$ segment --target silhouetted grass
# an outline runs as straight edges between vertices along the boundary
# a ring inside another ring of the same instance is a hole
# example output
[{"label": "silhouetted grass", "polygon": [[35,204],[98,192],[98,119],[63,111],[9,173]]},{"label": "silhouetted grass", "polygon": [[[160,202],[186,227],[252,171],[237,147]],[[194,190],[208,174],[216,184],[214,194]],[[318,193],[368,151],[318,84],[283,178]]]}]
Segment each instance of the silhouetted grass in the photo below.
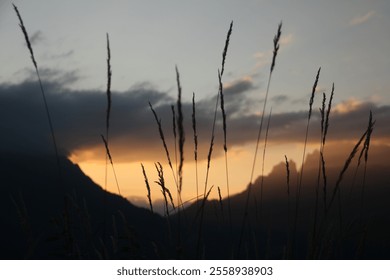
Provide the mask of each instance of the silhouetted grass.
[{"label": "silhouetted grass", "polygon": [[142,170],[144,177],[146,187],[147,191],[147,196],[149,203],[151,212],[154,213],[153,208],[151,196],[151,191],[149,183],[145,169],[143,165],[144,164],[141,164]]},{"label": "silhouetted grass", "polygon": [[255,169],[257,158],[259,144],[263,128],[263,122],[266,108],[267,104],[272,75],[276,62],[276,58],[279,50],[280,44],[279,44],[282,32],[281,31],[282,25],[282,21],[278,27],[277,33],[274,37],[273,42],[274,46],[273,51],[273,56],[269,74],[266,92],[259,126],[256,143],[256,147],[255,149],[251,172],[245,205],[244,214],[239,241],[238,250],[238,255],[240,255],[242,243],[243,236],[245,229],[248,214],[249,200],[251,195],[251,191],[252,185]]},{"label": "silhouetted grass", "polygon": [[42,97],[49,126],[56,157],[59,176],[61,179],[61,169],[58,150],[57,143],[55,135],[54,128],[47,100],[44,88],[41,79],[38,67],[38,65],[35,58],[33,50],[28,34],[21,16],[19,11],[16,5],[13,4],[14,9],[16,13],[20,23],[19,24],[25,39],[27,47],[30,53],[31,59],[33,63],[35,69],[39,84],[41,93],[42,93]]},{"label": "silhouetted grass", "polygon": [[117,188],[119,194],[121,194],[119,184],[115,170],[115,169],[112,157],[109,149],[107,140],[105,139],[103,135],[101,135],[102,140],[104,144],[106,151],[106,155],[107,155],[109,160],[112,167],[113,172]]},{"label": "silhouetted grass", "polygon": [[[273,53],[257,136],[249,186],[245,195],[241,228],[237,219],[237,213],[231,213],[228,159],[228,113],[225,107],[223,77],[229,44],[233,26],[233,20],[228,30],[222,56],[221,68],[218,72],[218,89],[207,159],[207,166],[203,196],[199,194],[198,177],[198,137],[195,92],[192,97],[192,125],[194,144],[194,157],[196,168],[196,215],[189,225],[181,220],[181,212],[184,213],[184,205],[182,201],[185,133],[181,83],[178,67],[175,68],[178,93],[176,107],[171,105],[174,144],[176,165],[174,170],[160,119],[149,101],[149,106],[153,114],[169,165],[173,174],[177,191],[177,204],[175,205],[171,192],[165,181],[163,167],[160,162],[155,163],[158,178],[155,182],[160,188],[164,201],[165,218],[168,224],[168,235],[171,242],[173,238],[172,231],[177,228],[176,255],[179,259],[184,253],[185,231],[193,231],[191,253],[198,258],[203,258],[207,249],[205,240],[210,237],[204,234],[205,210],[208,198],[214,186],[208,187],[208,182],[212,155],[215,148],[215,133],[218,105],[220,105],[222,118],[223,144],[225,159],[226,190],[230,232],[230,238],[221,235],[215,238],[221,242],[230,241],[225,244],[229,251],[229,256],[240,258],[244,256],[249,257],[252,244],[248,240],[248,234],[255,245],[254,252],[257,258],[260,254],[258,243],[265,247],[265,256],[271,256],[273,236],[267,228],[263,230],[269,233],[261,236],[257,231],[262,225],[247,226],[249,211],[249,202],[251,195],[259,145],[263,131],[263,124],[270,88],[271,80],[280,46],[282,22],[278,26],[277,32],[273,40]],[[351,163],[361,148],[357,165],[364,159],[363,185],[361,194],[360,209],[361,228],[364,228],[362,217],[365,210],[364,202],[368,156],[373,129],[375,124],[370,113],[367,129],[352,150],[340,172],[329,199],[328,198],[328,186],[324,153],[334,92],[334,84],[326,107],[326,96],[324,92],[320,113],[320,151],[315,198],[313,231],[308,233],[308,258],[326,257],[325,248],[331,243],[341,244],[345,236],[343,230],[340,190],[343,178]],[[285,156],[287,199],[287,241],[284,247],[283,257],[294,258],[296,235],[307,145],[314,100],[321,69],[319,68],[315,79],[310,98],[300,172],[296,189],[295,204],[295,211],[292,210],[291,170],[287,156]],[[106,151],[106,174],[105,181],[107,186],[107,166],[109,160],[112,167],[119,195],[121,194],[109,146],[109,135],[112,97],[111,92],[111,81],[112,77],[109,35],[106,33],[107,43],[107,103],[105,123],[105,136],[101,135]],[[66,254],[73,258],[81,257],[82,253],[73,234],[70,214],[73,203],[71,198],[66,198],[63,216],[61,222],[61,237],[64,241]],[[110,247],[115,257],[120,251],[120,239],[118,222],[112,216],[112,234],[108,242],[100,238],[100,243],[90,245],[94,254],[103,259],[110,257]],[[14,6],[39,81],[59,166],[57,146],[48,106],[31,44],[24,24],[16,6]],[[263,211],[263,198],[264,170],[272,111],[271,107],[264,140],[260,187],[260,222],[267,213]],[[34,249],[34,240],[28,237],[30,231],[27,212],[23,199],[19,202],[12,198],[18,212],[21,224],[29,241],[29,251]],[[138,248],[134,239],[134,234],[128,225],[129,221],[122,215],[133,256],[139,256]],[[329,214],[337,197],[339,201],[339,234],[335,234],[334,218]],[[144,166],[141,164],[151,213],[153,213],[152,192]],[[218,187],[218,196],[221,215],[217,215],[223,228],[225,222],[224,213],[224,203],[220,187]],[[319,209],[321,175],[323,179],[323,195],[324,213],[321,217]],[[85,207],[85,236],[92,236],[92,231],[88,222],[88,214]],[[239,234],[238,240],[233,239],[232,219],[235,215],[235,233]],[[171,209],[177,212],[177,224],[171,222]],[[361,251],[366,237],[365,231],[356,250]],[[174,243],[169,242],[169,247]],[[199,196],[203,198],[198,201]]]},{"label": "silhouetted grass", "polygon": [[174,171],[172,164],[170,155],[166,142],[163,130],[162,128],[161,119],[159,119],[156,112],[150,102],[149,101],[149,106],[153,114],[155,119],[158,126],[158,129],[161,141],[162,141],[163,145],[169,165],[172,171],[176,186],[178,186],[177,177]]},{"label": "silhouetted grass", "polygon": [[192,126],[193,130],[194,146],[194,154],[196,178],[196,192],[197,204],[198,206],[199,191],[198,172],[198,139],[197,130],[196,113],[195,94],[196,93],[193,93],[192,102]]},{"label": "silhouetted grass", "polygon": [[319,78],[321,69],[321,67],[317,70],[317,74],[313,85],[311,94],[309,102],[309,108],[307,120],[306,130],[304,143],[300,173],[297,189],[295,213],[293,231],[293,243],[292,254],[294,254],[295,240],[297,227],[298,217],[299,206],[301,194],[303,176],[304,172],[304,165],[305,161],[307,144],[308,140],[309,127],[312,113],[312,108],[314,101],[315,94],[318,83]]}]

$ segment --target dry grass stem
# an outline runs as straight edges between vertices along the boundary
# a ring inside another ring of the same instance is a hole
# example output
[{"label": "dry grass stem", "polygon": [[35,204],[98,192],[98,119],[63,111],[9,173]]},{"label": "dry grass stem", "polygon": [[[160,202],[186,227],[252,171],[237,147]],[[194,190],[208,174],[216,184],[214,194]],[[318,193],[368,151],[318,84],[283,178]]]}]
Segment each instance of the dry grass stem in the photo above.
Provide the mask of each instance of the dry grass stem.
[{"label": "dry grass stem", "polygon": [[196,193],[197,201],[196,203],[198,204],[199,191],[198,174],[198,137],[197,132],[196,113],[195,94],[196,93],[193,93],[192,102],[192,126],[193,130],[194,146],[194,154],[196,178]]},{"label": "dry grass stem", "polygon": [[102,140],[105,146],[106,151],[106,155],[107,155],[112,167],[115,180],[119,195],[121,195],[121,193],[117,177],[115,170],[113,161],[109,148],[107,140],[105,139],[103,135],[101,135]]},{"label": "dry grass stem", "polygon": [[19,11],[16,5],[12,4],[19,20],[19,25],[22,31],[28,49],[30,53],[30,56],[34,66],[37,76],[42,96],[50,130],[54,148],[59,176],[60,179],[61,177],[61,168],[59,156],[58,148],[51,116],[44,88],[41,80],[37,62],[36,61],[31,43],[28,34],[21,16]]},{"label": "dry grass stem", "polygon": [[219,201],[220,206],[222,215],[222,217],[224,217],[223,212],[223,201],[221,193],[220,187],[218,187],[218,191]]},{"label": "dry grass stem", "polygon": [[162,141],[163,145],[169,165],[172,171],[174,179],[176,186],[178,186],[177,179],[175,172],[173,168],[170,155],[165,139],[164,133],[162,128],[161,119],[159,119],[157,114],[150,102],[149,101],[149,106],[152,112],[158,126],[158,127],[160,138]]},{"label": "dry grass stem", "polygon": [[[299,208],[299,207],[302,185],[304,170],[304,163],[306,155],[306,151],[308,139],[310,121],[312,113],[312,108],[314,101],[315,94],[318,83],[321,67],[317,70],[317,74],[313,85],[309,103],[309,108],[307,121],[305,137],[304,145],[303,149],[302,160],[299,179],[297,188],[295,214],[293,232],[293,245],[295,242],[295,240],[297,224]],[[294,245],[292,250],[294,251]]]},{"label": "dry grass stem", "polygon": [[[229,179],[228,158],[227,151],[228,153],[227,144],[227,137],[226,118],[226,114],[224,105],[224,101],[223,86],[221,73],[218,71],[219,88],[221,103],[221,108],[223,124],[224,145],[225,163],[226,184],[227,194],[228,205],[229,223],[232,230],[232,223],[231,218],[232,214],[231,211],[230,194]],[[230,37],[231,29],[230,31],[229,35]]]},{"label": "dry grass stem", "polygon": [[361,144],[365,138],[368,132],[368,130],[366,130],[354,147],[351,152],[344,165],[337,179],[335,187],[333,190],[331,198],[328,204],[327,211],[329,211],[332,205],[337,193],[338,192],[340,188],[340,184],[346,171],[347,171],[350,164],[358,151]]},{"label": "dry grass stem", "polygon": [[179,197],[181,196],[183,180],[183,175],[184,153],[184,145],[185,139],[184,126],[183,124],[184,120],[182,108],[182,103],[181,99],[182,95],[182,90],[180,82],[180,78],[178,69],[176,66],[176,76],[178,91],[177,109],[178,111],[177,125],[179,134],[179,152],[180,158],[178,172],[178,176],[179,182],[178,187]]},{"label": "dry grass stem", "polygon": [[155,183],[159,185],[161,188],[162,193],[164,198],[166,211],[167,216],[169,216],[169,212],[168,199],[168,197],[173,209],[176,209],[173,200],[173,198],[169,189],[166,187],[165,182],[163,168],[160,162],[157,162],[157,165],[155,162],[155,167],[158,173],[158,181],[155,181]]},{"label": "dry grass stem", "polygon": [[230,24],[230,26],[227,35],[226,42],[225,40],[225,45],[222,56],[222,61],[221,76],[223,76],[225,63],[227,52],[230,40],[230,37],[232,33],[233,24],[233,20]]},{"label": "dry grass stem", "polygon": [[271,74],[273,71],[275,66],[277,54],[280,46],[279,43],[281,36],[281,34],[282,22],[280,22],[277,33],[274,38],[273,43],[274,43],[273,56],[271,65],[270,70]]},{"label": "dry grass stem", "polygon": [[[208,180],[210,165],[211,158],[213,150],[214,141],[215,133],[215,127],[217,115],[217,110],[219,102],[220,96],[220,94],[221,82],[219,83],[219,88],[217,96],[216,104],[214,114],[211,137],[210,145],[208,155],[208,159],[207,166],[205,183],[204,192],[204,196],[206,195]],[[224,72],[224,68],[226,59],[227,52],[229,44],[233,26],[233,20],[230,25],[225,43],[224,49],[222,55],[222,57],[221,74],[217,76],[221,76],[219,79],[221,81],[221,79]]]},{"label": "dry grass stem", "polygon": [[144,177],[146,187],[147,191],[147,196],[149,203],[151,212],[154,213],[153,208],[151,196],[151,191],[147,175],[143,164],[141,163],[142,170]]},{"label": "dry grass stem", "polygon": [[[363,214],[364,210],[364,202],[366,183],[367,164],[368,160],[368,153],[370,144],[371,134],[372,134],[375,123],[376,122],[372,120],[372,113],[370,110],[369,120],[368,125],[367,132],[363,148],[364,152],[364,164],[363,181],[361,198],[360,213],[360,221],[362,221]],[[359,160],[360,162],[360,158],[359,156]]]},{"label": "dry grass stem", "polygon": [[[107,99],[106,118],[106,136],[107,146],[108,148],[109,136],[110,117],[111,113],[111,102],[112,104],[111,95],[111,81],[112,77],[111,62],[111,53],[109,39],[109,35],[110,34],[106,33],[106,38],[107,58],[107,80],[106,95]],[[108,176],[107,171],[108,173],[108,153],[106,153],[105,177],[105,189],[107,188],[107,184]]]},{"label": "dry grass stem", "polygon": [[266,131],[264,143],[263,153],[262,162],[261,180],[260,193],[260,219],[262,215],[263,194],[264,182],[264,175],[265,161],[266,151],[268,139],[269,129],[271,120],[272,112],[272,107],[271,109],[268,118],[267,126]]},{"label": "dry grass stem", "polygon": [[172,117],[173,132],[174,138],[174,144],[175,162],[176,176],[178,175],[178,171],[177,156],[177,136],[176,119],[176,115],[175,106],[173,105],[171,105]]},{"label": "dry grass stem", "polygon": [[287,156],[285,154],[285,159],[286,173],[287,189],[287,194],[290,195],[290,168]]},{"label": "dry grass stem", "polygon": [[106,36],[107,42],[107,87],[106,91],[107,99],[106,120],[106,136],[108,142],[109,132],[110,117],[111,111],[111,80],[112,76],[111,63],[111,55],[109,39],[109,35],[107,32]]},{"label": "dry grass stem", "polygon": [[244,214],[239,241],[238,251],[238,255],[240,255],[241,251],[242,240],[246,223],[246,219],[248,215],[249,199],[250,199],[252,184],[253,179],[256,165],[260,139],[261,139],[261,135],[263,128],[263,124],[266,107],[268,98],[271,81],[277,55],[279,48],[279,42],[281,35],[282,21],[278,26],[277,33],[274,38],[274,51],[273,60],[270,69],[267,86],[263,107],[257,136],[256,144],[253,161],[252,166],[247,194],[246,200],[244,208]]},{"label": "dry grass stem", "polygon": [[334,95],[334,82],[332,85],[332,89],[331,94],[328,105],[328,108],[326,112],[325,124],[323,136],[323,145],[325,145],[326,138],[329,126],[329,117],[332,106],[332,103]]}]

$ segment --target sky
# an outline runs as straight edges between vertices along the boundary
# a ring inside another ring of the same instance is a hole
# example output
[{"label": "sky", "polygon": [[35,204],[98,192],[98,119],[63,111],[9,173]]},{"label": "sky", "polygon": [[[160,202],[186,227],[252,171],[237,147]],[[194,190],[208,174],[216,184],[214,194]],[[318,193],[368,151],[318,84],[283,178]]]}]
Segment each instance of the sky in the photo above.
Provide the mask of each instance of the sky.
[{"label": "sky", "polygon": [[[106,32],[110,39],[112,75],[112,112],[109,144],[122,195],[145,201],[146,191],[140,163],[144,164],[156,200],[160,196],[158,188],[153,182],[158,179],[154,163],[163,163],[167,183],[174,188],[172,173],[168,165],[155,121],[148,102],[152,104],[161,119],[169,149],[174,162],[174,147],[171,106],[176,103],[177,91],[175,67],[178,67],[183,94],[183,106],[186,138],[183,195],[185,200],[196,196],[195,163],[193,159],[193,137],[191,124],[192,96],[195,92],[199,141],[198,184],[199,193],[203,192],[214,110],[218,87],[218,70],[221,66],[222,54],[229,25],[233,20],[233,29],[227,54],[223,82],[226,102],[229,181],[232,194],[243,191],[249,183],[257,133],[265,95],[273,49],[273,41],[279,22],[283,22],[280,48],[271,82],[266,114],[272,110],[263,174],[269,173],[273,166],[284,160],[285,155],[299,164],[302,160],[303,147],[310,95],[317,71],[321,66],[321,72],[315,96],[312,122],[310,127],[308,153],[318,149],[319,129],[319,109],[323,91],[329,96],[334,82],[335,88],[328,142],[329,150],[337,150],[341,143],[355,143],[366,129],[370,109],[376,120],[374,143],[387,146],[390,132],[387,126],[390,110],[389,90],[390,48],[390,2],[386,0],[272,1],[253,0],[243,1],[120,1],[50,1],[12,1],[18,7],[28,31],[45,88],[56,134],[61,152],[66,155],[97,183],[105,185],[105,150],[100,137],[105,131],[107,68]],[[1,128],[4,132],[1,151],[52,152],[47,123],[35,74],[11,1],[0,1],[0,35],[1,40],[0,63],[0,80]],[[220,186],[224,197],[226,193],[225,159],[223,151],[221,114],[218,110],[215,143],[210,170],[209,185]],[[262,138],[254,177],[263,173],[262,166],[264,140]],[[118,191],[110,168],[107,189],[113,192]]]}]

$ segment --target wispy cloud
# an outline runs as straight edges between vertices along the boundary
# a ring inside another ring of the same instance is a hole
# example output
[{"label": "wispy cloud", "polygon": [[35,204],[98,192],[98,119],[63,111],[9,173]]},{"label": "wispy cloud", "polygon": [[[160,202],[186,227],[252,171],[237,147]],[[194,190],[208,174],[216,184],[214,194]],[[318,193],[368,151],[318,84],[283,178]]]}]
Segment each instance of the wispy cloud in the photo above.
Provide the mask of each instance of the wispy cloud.
[{"label": "wispy cloud", "polygon": [[294,36],[291,32],[290,34],[285,35],[281,37],[280,43],[282,47],[288,46],[289,45],[294,42],[295,37]]},{"label": "wispy cloud", "polygon": [[376,13],[376,12],[372,10],[366,13],[367,14],[357,16],[353,18],[349,21],[349,25],[352,26],[356,26],[364,23],[371,19]]},{"label": "wispy cloud", "polygon": [[[273,55],[273,51],[274,50],[270,49],[267,51],[260,51],[253,54],[253,56],[255,60],[255,69],[259,69],[264,67],[268,67],[271,61]],[[288,33],[290,34],[282,35],[280,40],[281,50],[286,47],[290,45],[295,41],[295,37],[292,33]]]},{"label": "wispy cloud", "polygon": [[256,62],[255,67],[255,69],[259,69],[265,67],[263,66],[269,65],[270,55],[271,57],[271,51],[267,52],[269,53],[263,52],[257,52],[252,56],[254,57]]},{"label": "wispy cloud", "polygon": [[31,44],[35,44],[44,40],[44,37],[42,31],[39,30],[35,32],[31,35],[30,40]]}]

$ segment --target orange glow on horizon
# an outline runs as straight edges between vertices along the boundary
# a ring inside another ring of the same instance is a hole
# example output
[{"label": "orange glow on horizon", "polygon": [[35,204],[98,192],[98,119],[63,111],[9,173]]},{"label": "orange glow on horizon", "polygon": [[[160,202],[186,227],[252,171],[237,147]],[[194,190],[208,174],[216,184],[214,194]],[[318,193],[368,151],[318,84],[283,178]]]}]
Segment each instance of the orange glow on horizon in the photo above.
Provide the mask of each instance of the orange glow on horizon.
[{"label": "orange glow on horizon", "polygon": [[[158,200],[163,198],[159,186],[154,182],[158,180],[156,169],[153,162],[140,160],[139,162],[121,162],[115,163],[115,155],[113,155],[115,172],[116,172],[122,197],[132,197],[136,200],[146,200],[147,191],[141,167],[141,163],[144,165],[151,188],[152,196],[152,200]],[[228,163],[230,196],[244,191],[249,183],[254,154],[254,144],[250,144],[242,147],[233,147],[228,152]],[[84,156],[82,161],[78,161],[77,155],[72,155],[70,158],[73,162],[79,165],[83,172],[89,176],[104,189],[113,193],[118,193],[111,165],[107,166],[107,185],[105,188],[105,159],[99,160],[86,160]],[[276,144],[268,143],[265,156],[264,175],[269,174],[274,166],[284,161],[284,156],[287,155],[288,159],[296,161],[298,168],[302,160],[302,154],[303,148],[302,144]],[[207,189],[214,185],[214,189],[209,196],[212,199],[218,198],[217,187],[220,187],[223,198],[227,196],[225,161],[223,154],[221,156],[212,158]],[[195,163],[192,159],[184,161],[183,178],[183,185],[182,200],[185,201],[195,199],[197,195],[196,186],[196,167]],[[164,169],[164,177],[166,182],[166,186],[170,189],[175,201],[177,200],[176,188],[172,171],[166,161],[161,162]],[[203,196],[207,164],[206,160],[198,161],[198,192],[199,196]],[[262,174],[262,168],[263,148],[261,145],[257,157],[253,181]],[[306,155],[314,150],[317,146],[308,146]],[[82,151],[83,155],[88,154],[88,151]]]}]

